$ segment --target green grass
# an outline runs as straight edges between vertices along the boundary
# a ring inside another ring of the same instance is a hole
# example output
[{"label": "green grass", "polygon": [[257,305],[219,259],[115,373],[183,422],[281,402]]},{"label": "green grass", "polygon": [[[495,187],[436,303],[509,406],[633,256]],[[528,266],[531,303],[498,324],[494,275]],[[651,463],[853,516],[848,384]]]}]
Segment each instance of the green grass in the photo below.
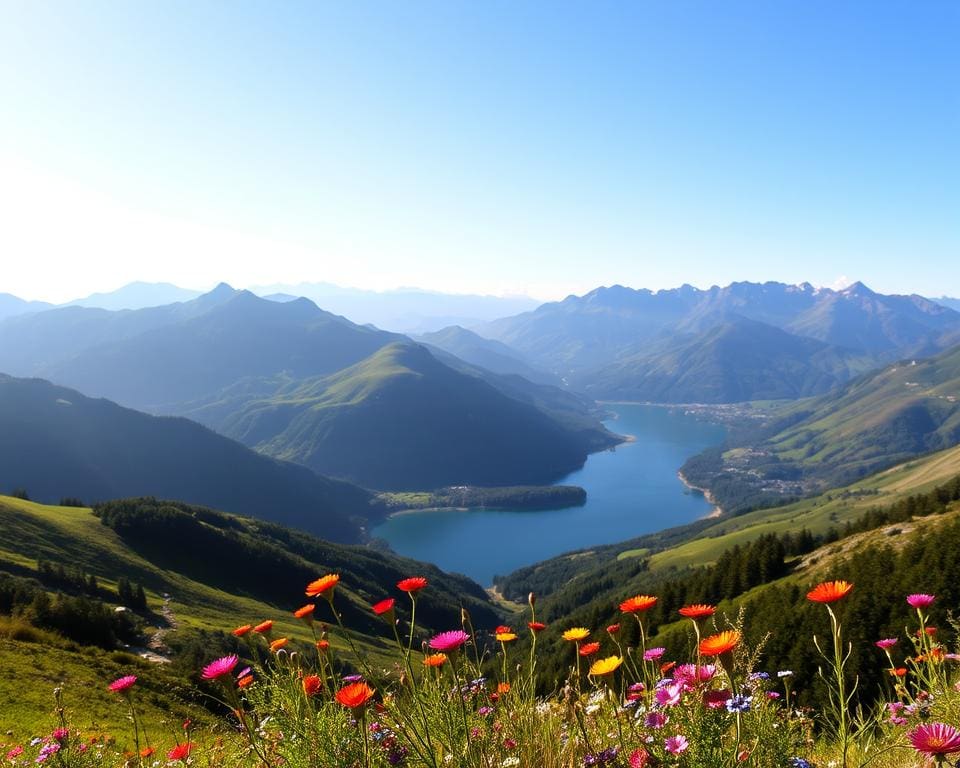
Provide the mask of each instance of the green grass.
[{"label": "green grass", "polygon": [[[887,505],[907,496],[927,491],[960,474],[960,445],[953,448],[901,464],[846,487],[832,490],[819,496],[781,507],[766,509],[727,519],[723,519],[699,533],[696,539],[657,553],[651,557],[649,565],[652,570],[666,567],[707,564],[713,561],[725,550],[747,543],[765,534],[781,534],[806,528],[813,533],[823,533],[833,526],[842,527],[845,522],[856,519],[871,507]],[[644,550],[628,550],[619,554],[618,559],[642,555]]]}]

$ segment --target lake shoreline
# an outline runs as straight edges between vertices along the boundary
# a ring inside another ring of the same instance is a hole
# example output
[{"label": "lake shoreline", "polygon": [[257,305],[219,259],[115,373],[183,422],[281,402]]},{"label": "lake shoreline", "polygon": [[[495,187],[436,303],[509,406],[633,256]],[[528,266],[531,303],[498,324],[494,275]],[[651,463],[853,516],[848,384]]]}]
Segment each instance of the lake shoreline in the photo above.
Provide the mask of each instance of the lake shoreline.
[{"label": "lake shoreline", "polygon": [[687,479],[682,470],[678,470],[677,477],[688,489],[696,491],[702,494],[707,502],[713,505],[712,511],[700,519],[716,519],[722,517],[724,513],[723,509],[716,501],[710,490],[706,488],[694,485]]}]

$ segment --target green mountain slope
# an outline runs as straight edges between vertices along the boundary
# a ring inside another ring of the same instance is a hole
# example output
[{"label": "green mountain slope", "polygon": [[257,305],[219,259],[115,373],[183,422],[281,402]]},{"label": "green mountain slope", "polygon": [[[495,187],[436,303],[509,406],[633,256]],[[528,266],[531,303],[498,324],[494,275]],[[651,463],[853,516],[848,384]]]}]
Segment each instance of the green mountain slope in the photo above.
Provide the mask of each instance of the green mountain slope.
[{"label": "green mountain slope", "polygon": [[513,374],[521,376],[533,382],[548,384],[559,384],[559,378],[526,364],[522,355],[501,342],[484,338],[473,332],[458,326],[450,326],[441,330],[421,335],[415,339],[431,348],[435,348],[453,355],[469,364],[480,367],[497,374]]},{"label": "green mountain slope", "polygon": [[372,511],[370,493],[354,486],[324,478],[304,468],[270,459],[186,419],[155,417],[121,407],[109,401],[88,398],[75,391],[40,380],[17,379],[0,375],[0,489],[24,488],[37,500],[52,501],[68,495],[90,501],[134,495],[152,495],[178,498],[293,525],[336,540],[357,540],[360,526]]},{"label": "green mountain slope", "polygon": [[[53,687],[65,680],[70,686],[68,703],[77,706],[75,686],[93,685],[98,691],[89,694],[90,710],[75,713],[85,725],[102,713],[122,718],[123,712],[103,694],[106,682],[134,668],[152,694],[148,717],[157,724],[166,708],[176,724],[185,716],[196,716],[196,706],[176,699],[186,675],[195,679],[198,651],[202,660],[235,642],[226,632],[240,624],[275,619],[274,636],[287,636],[302,642],[311,642],[311,631],[291,614],[306,601],[302,591],[307,582],[329,571],[341,574],[336,606],[362,634],[360,640],[375,654],[391,642],[387,627],[368,610],[371,603],[396,592],[395,582],[410,575],[425,575],[431,583],[418,607],[418,623],[424,633],[459,626],[461,606],[468,608],[478,628],[496,626],[502,616],[480,587],[465,577],[443,573],[433,566],[361,547],[338,545],[275,525],[174,502],[138,498],[112,502],[95,512],[85,508],[48,506],[0,495],[0,573],[45,582],[37,561],[61,562],[95,577],[103,594],[113,594],[121,576],[145,586],[148,608],[142,615],[147,636],[162,629],[164,650],[175,663],[162,670],[121,657],[68,643],[52,644],[46,636],[17,631],[32,642],[6,640],[3,610],[0,603],[0,663],[5,671],[0,682],[4,702],[18,686],[30,691],[16,708],[0,707],[0,727],[23,735],[31,723],[50,716]],[[317,610],[318,620],[331,621],[322,600]],[[405,617],[408,606],[398,599],[398,612]],[[343,641],[334,634],[333,643],[342,647]],[[59,585],[45,584],[52,593]]]},{"label": "green mountain slope", "polygon": [[673,338],[651,351],[633,355],[585,375],[573,378],[572,383],[590,395],[602,399],[622,399],[670,403],[723,403],[759,400],[793,399],[823,393],[871,367],[869,358],[808,338],[802,338],[770,325],[738,316],[733,316],[703,332],[688,338]]},{"label": "green mountain slope", "polygon": [[733,440],[728,449],[691,460],[683,470],[694,484],[711,489],[721,504],[733,509],[751,504],[752,498],[801,495],[844,484],[914,456],[960,444],[960,346],[934,357],[926,360],[905,360],[854,380],[837,391],[809,401],[803,401],[781,411],[781,418],[761,434],[747,433]]},{"label": "green mountain slope", "polygon": [[426,348],[410,344],[392,344],[363,361],[332,376],[292,382],[270,398],[249,403],[222,423],[222,432],[271,456],[298,462],[326,474],[385,489],[419,489],[462,484],[485,485],[531,484],[550,481],[581,465],[588,452],[613,443],[616,439],[601,428],[581,429],[582,424],[567,426],[530,403],[511,398],[481,378],[458,372],[438,361]]}]

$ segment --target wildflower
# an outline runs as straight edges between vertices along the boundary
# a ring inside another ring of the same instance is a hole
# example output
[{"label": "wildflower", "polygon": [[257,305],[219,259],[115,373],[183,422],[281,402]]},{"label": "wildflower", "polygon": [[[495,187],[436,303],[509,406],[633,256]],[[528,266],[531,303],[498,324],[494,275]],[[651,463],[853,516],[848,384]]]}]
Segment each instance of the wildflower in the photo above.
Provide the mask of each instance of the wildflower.
[{"label": "wildflower", "polygon": [[371,608],[375,615],[384,617],[387,622],[392,624],[395,617],[395,598],[386,598],[373,605]]},{"label": "wildflower", "polygon": [[429,641],[429,646],[432,650],[448,653],[458,651],[463,644],[469,639],[469,635],[465,632],[461,630],[453,630],[438,634]]},{"label": "wildflower", "polygon": [[428,584],[427,578],[421,577],[410,577],[401,580],[397,584],[397,588],[409,594],[414,594],[425,588]]},{"label": "wildflower", "polygon": [[362,675],[356,674],[346,675],[341,678],[344,683],[354,683],[363,681]]},{"label": "wildflower", "polygon": [[302,679],[302,685],[304,692],[307,697],[313,697],[323,688],[323,680],[318,675],[308,675]]},{"label": "wildflower", "polygon": [[706,706],[711,709],[718,709],[726,706],[726,702],[731,698],[731,692],[726,689],[721,690],[711,689],[705,692],[703,696],[703,701]]},{"label": "wildflower", "polygon": [[907,674],[907,669],[902,667],[901,668],[891,669],[887,671],[891,676],[898,677],[905,677]]},{"label": "wildflower", "polygon": [[584,640],[589,636],[590,632],[588,629],[581,627],[575,627],[565,631],[562,636],[565,641],[578,642]]},{"label": "wildflower", "polygon": [[511,686],[509,682],[499,682],[497,688],[497,694],[506,694],[511,690]]},{"label": "wildflower", "polygon": [[806,760],[802,758],[798,757],[792,757],[788,760],[790,768],[814,768],[812,764]]},{"label": "wildflower", "polygon": [[517,639],[517,635],[510,631],[505,632],[498,632],[495,634],[495,638],[497,641],[502,643],[511,642]]},{"label": "wildflower", "polygon": [[249,633],[253,628],[251,624],[246,624],[236,628],[232,630],[232,634],[237,637],[242,637]]},{"label": "wildflower", "polygon": [[935,597],[936,596],[924,593],[910,594],[906,599],[907,603],[912,607],[916,609],[921,609],[929,607],[935,601]]},{"label": "wildflower", "polygon": [[741,635],[739,631],[733,630],[728,630],[705,638],[700,642],[699,649],[701,654],[705,656],[720,656],[733,650],[739,643],[741,639]]},{"label": "wildflower", "polygon": [[370,686],[363,682],[357,682],[346,686],[340,689],[335,695],[336,701],[345,707],[352,709],[358,708],[363,706],[373,697],[375,692]]},{"label": "wildflower", "polygon": [[785,678],[792,677],[794,673],[792,670],[781,670],[777,672],[777,678]]},{"label": "wildflower", "polygon": [[665,707],[673,707],[680,703],[683,690],[683,685],[680,683],[674,683],[663,686],[657,689],[654,695],[658,704]]},{"label": "wildflower", "polygon": [[235,654],[222,657],[205,666],[202,672],[202,678],[208,680],[215,680],[231,673],[239,661],[238,657]]},{"label": "wildflower", "polygon": [[591,665],[589,674],[593,676],[600,677],[613,674],[623,663],[623,658],[619,656],[612,656],[596,661]]},{"label": "wildflower", "polygon": [[647,768],[649,757],[649,753],[644,749],[640,748],[633,751],[629,757],[629,764],[630,768]]},{"label": "wildflower", "polygon": [[897,644],[898,640],[897,638],[885,638],[874,642],[875,646],[883,650],[887,650]]},{"label": "wildflower", "polygon": [[533,633],[538,633],[546,629],[547,625],[541,622],[536,621],[528,622],[528,627]]},{"label": "wildflower", "polygon": [[691,685],[697,682],[705,682],[711,680],[716,673],[716,666],[712,664],[702,664],[698,666],[693,664],[686,664],[675,667],[674,676],[678,682],[682,682],[686,685]]},{"label": "wildflower", "polygon": [[148,758],[155,753],[155,749],[152,747],[146,747],[141,749],[139,755],[142,758]]},{"label": "wildflower", "polygon": [[168,760],[173,761],[179,760],[185,763],[192,750],[194,749],[195,745],[189,742],[185,742],[175,746],[175,747],[168,752],[167,756]]},{"label": "wildflower", "polygon": [[661,647],[654,647],[656,648],[651,648],[644,652],[643,657],[644,661],[653,661],[657,660],[662,657],[665,652],[665,648]]},{"label": "wildflower", "polygon": [[716,608],[713,606],[705,604],[693,604],[679,609],[678,613],[683,617],[692,619],[696,621],[714,615]]},{"label": "wildflower", "polygon": [[733,713],[745,713],[751,710],[752,696],[736,695],[728,699],[725,704],[727,711]]},{"label": "wildflower", "polygon": [[260,634],[267,634],[272,630],[274,623],[272,620],[266,620],[253,627],[253,631]]},{"label": "wildflower", "polygon": [[303,606],[295,611],[294,614],[295,618],[303,620],[309,624],[313,620],[313,616],[316,606],[312,603]]},{"label": "wildflower", "polygon": [[131,688],[137,681],[137,677],[132,675],[128,675],[119,678],[108,685],[108,689],[113,692],[124,692]]},{"label": "wildflower", "polygon": [[664,745],[666,750],[672,754],[677,755],[681,754],[688,748],[689,744],[688,740],[682,735],[677,735],[666,739]]},{"label": "wildflower", "polygon": [[250,674],[240,676],[237,682],[238,688],[245,689],[249,687],[254,683],[254,677]]},{"label": "wildflower", "polygon": [[608,625],[606,629],[607,633],[613,635],[619,633],[621,626],[619,623],[613,623],[615,624]]},{"label": "wildflower", "polygon": [[953,727],[939,722],[921,724],[906,735],[915,750],[929,757],[940,755],[952,754],[960,751],[960,731]]},{"label": "wildflower", "polygon": [[625,613],[638,613],[647,611],[657,603],[658,598],[646,595],[636,595],[620,603],[620,610]]},{"label": "wildflower", "polygon": [[749,680],[754,681],[765,680],[769,680],[770,677],[768,673],[761,671],[759,672],[754,672],[749,675]]},{"label": "wildflower", "polygon": [[592,642],[591,643],[587,643],[580,647],[579,652],[580,656],[587,657],[596,654],[600,649],[600,642]]},{"label": "wildflower", "polygon": [[321,596],[329,601],[332,600],[334,590],[340,579],[339,574],[327,574],[307,585],[305,592],[306,596],[313,597]]},{"label": "wildflower", "polygon": [[424,658],[423,663],[425,666],[432,667],[441,667],[448,659],[447,655],[443,653],[435,653]]},{"label": "wildflower", "polygon": [[837,580],[820,583],[807,594],[807,599],[813,602],[824,603],[830,603],[835,602],[843,598],[852,590],[854,585],[844,580]]},{"label": "wildflower", "polygon": [[269,646],[271,652],[275,653],[286,646],[289,642],[289,638],[282,637],[272,641]]},{"label": "wildflower", "polygon": [[24,752],[23,746],[17,745],[8,751],[5,756],[8,761],[12,762]]}]

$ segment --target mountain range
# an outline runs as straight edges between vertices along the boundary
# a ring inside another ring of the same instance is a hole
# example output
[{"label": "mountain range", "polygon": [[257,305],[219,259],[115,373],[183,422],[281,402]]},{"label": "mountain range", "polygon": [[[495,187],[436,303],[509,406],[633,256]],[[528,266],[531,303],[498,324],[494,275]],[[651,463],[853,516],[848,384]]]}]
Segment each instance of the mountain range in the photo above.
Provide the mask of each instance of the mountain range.
[{"label": "mountain range", "polygon": [[[296,460],[321,471],[383,489],[428,488],[454,483],[515,485],[551,481],[581,466],[589,452],[614,445],[618,440],[603,428],[586,400],[551,386],[532,383],[518,375],[492,373],[435,348],[435,355],[403,336],[360,325],[321,309],[306,298],[277,303],[224,285],[191,301],[133,311],[69,307],[9,318],[0,324],[0,369],[17,376],[40,376],[93,395],[157,414],[188,416],[275,457]],[[406,344],[402,364],[377,351],[396,344],[394,358]]]},{"label": "mountain range", "polygon": [[[822,393],[861,371],[904,355],[930,355],[960,341],[960,312],[919,296],[889,296],[876,293],[858,282],[840,291],[810,286],[743,282],[702,290],[689,286],[655,292],[614,286],[543,305],[533,311],[480,326],[474,330],[521,352],[530,364],[553,373],[600,396],[613,399],[635,397],[660,400],[723,401],[760,398],[771,392],[785,396]],[[713,370],[700,387],[693,378],[674,381],[681,357]],[[797,386],[773,385],[769,376],[800,380]]]}]

